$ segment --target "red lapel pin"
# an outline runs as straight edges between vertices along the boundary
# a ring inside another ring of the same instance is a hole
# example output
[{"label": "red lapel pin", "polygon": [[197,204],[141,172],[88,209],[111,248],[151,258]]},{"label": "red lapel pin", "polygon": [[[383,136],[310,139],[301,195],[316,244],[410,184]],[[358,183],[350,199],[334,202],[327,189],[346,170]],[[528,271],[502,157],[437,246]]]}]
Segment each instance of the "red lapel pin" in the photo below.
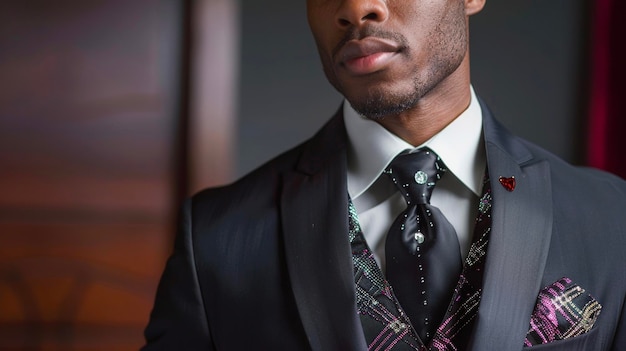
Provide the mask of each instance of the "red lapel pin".
[{"label": "red lapel pin", "polygon": [[499,177],[499,181],[501,184],[507,191],[511,192],[515,189],[516,185],[516,181],[514,176],[508,177],[501,177],[503,176]]}]

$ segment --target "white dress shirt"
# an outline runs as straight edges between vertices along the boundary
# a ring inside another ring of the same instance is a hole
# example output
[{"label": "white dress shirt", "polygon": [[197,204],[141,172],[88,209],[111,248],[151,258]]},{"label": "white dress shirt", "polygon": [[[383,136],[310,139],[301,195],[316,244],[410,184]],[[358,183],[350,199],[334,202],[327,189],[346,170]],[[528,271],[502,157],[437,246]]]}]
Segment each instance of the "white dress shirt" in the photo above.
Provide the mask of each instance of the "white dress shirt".
[{"label": "white dress shirt", "polygon": [[465,259],[471,243],[478,200],[482,190],[482,182],[486,165],[486,158],[482,133],[482,110],[471,86],[471,101],[469,107],[444,129],[423,144],[416,147],[396,136],[377,123],[361,116],[345,101],[343,107],[344,118],[349,140],[347,185],[349,194],[356,208],[362,230],[366,240],[383,272],[385,272],[385,241],[388,229],[396,218],[406,207],[406,202],[390,180],[382,172],[397,155],[406,150],[414,151],[426,146],[433,150],[442,160],[449,170],[437,184],[432,194],[431,204],[439,208],[454,227],[458,236],[463,259]]}]

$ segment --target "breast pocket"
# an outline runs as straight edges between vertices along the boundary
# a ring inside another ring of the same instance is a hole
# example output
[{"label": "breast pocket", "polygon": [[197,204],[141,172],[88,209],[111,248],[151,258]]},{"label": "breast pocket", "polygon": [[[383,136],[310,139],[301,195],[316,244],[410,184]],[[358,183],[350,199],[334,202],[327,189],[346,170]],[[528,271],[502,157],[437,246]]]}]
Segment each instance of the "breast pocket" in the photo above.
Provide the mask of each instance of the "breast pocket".
[{"label": "breast pocket", "polygon": [[567,351],[587,351],[592,350],[597,351],[601,351],[598,334],[599,335],[598,328],[593,328],[592,330],[582,335],[568,339],[555,341],[545,344],[522,348],[525,351],[534,351],[547,350],[554,351],[558,350]]}]

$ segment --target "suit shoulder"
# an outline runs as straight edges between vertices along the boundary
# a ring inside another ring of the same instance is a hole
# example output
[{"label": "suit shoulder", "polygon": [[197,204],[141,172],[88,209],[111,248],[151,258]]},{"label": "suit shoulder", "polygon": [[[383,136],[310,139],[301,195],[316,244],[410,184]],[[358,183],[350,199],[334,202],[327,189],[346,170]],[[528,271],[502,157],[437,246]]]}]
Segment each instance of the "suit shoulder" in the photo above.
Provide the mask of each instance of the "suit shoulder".
[{"label": "suit shoulder", "polygon": [[241,205],[273,200],[277,195],[281,182],[285,175],[298,171],[309,173],[314,172],[316,168],[327,167],[336,160],[336,156],[345,151],[345,129],[342,116],[338,113],[332,118],[314,135],[309,139],[273,158],[233,183],[228,185],[204,190],[194,195],[193,200],[194,205],[198,204],[211,203],[216,199],[227,202],[235,202]]},{"label": "suit shoulder", "polygon": [[552,189],[555,204],[559,204],[558,208],[565,209],[572,207],[578,207],[578,211],[583,208],[591,208],[602,209],[602,216],[614,222],[626,222],[626,218],[621,213],[626,206],[626,181],[618,176],[601,170],[583,166],[572,165],[559,157],[529,142],[523,141],[534,156],[533,162],[542,161],[548,162],[550,169]]},{"label": "suit shoulder", "polygon": [[248,198],[258,198],[259,195],[267,196],[275,192],[279,184],[283,174],[294,170],[304,147],[306,142],[286,151],[263,164],[244,176],[230,184],[221,186],[204,189],[193,195],[191,199],[193,205],[195,206],[212,203],[217,200],[221,202],[236,202],[241,204],[242,200]]},{"label": "suit shoulder", "polygon": [[281,184],[284,174],[293,169],[298,161],[302,146],[300,145],[282,154],[267,162],[235,182],[227,185],[205,189],[192,196],[187,202],[187,213],[193,239],[204,248],[214,247],[206,243],[223,242],[226,238],[248,233],[253,229],[257,236],[262,234],[259,228],[267,226],[277,221],[279,216],[279,203]]}]

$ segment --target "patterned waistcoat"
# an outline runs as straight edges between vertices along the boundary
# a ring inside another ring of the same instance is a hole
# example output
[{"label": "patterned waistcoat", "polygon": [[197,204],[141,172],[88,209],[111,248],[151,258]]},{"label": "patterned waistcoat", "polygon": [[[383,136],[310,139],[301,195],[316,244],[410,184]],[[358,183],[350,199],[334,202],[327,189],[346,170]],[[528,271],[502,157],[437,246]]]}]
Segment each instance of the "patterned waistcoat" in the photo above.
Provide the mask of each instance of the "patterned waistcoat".
[{"label": "patterned waistcoat", "polygon": [[391,350],[395,351],[414,350],[424,351],[429,350],[444,351],[465,349],[472,331],[473,322],[477,314],[481,297],[483,274],[491,227],[491,209],[492,199],[489,178],[486,174],[483,184],[483,192],[479,202],[478,214],[476,219],[472,243],[446,314],[429,344],[425,345],[418,336],[394,295],[392,287],[385,279],[375,260],[372,252],[366,242],[360,227],[355,207],[349,201],[349,238],[351,243],[358,311],[365,335],[369,350]]}]

